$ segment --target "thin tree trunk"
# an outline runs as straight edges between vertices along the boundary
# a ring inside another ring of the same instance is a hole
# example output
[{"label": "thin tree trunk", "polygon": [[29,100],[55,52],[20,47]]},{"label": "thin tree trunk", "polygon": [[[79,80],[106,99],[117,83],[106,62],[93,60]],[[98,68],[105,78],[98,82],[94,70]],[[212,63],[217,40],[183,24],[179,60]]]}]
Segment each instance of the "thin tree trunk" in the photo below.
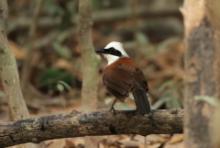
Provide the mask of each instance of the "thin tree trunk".
[{"label": "thin tree trunk", "polygon": [[[209,128],[210,122],[210,118],[213,112],[213,107],[208,104],[207,102],[199,100],[195,98],[206,96],[208,96],[211,98],[219,96],[219,89],[220,83],[219,79],[220,75],[219,67],[219,60],[220,50],[215,41],[216,41],[217,31],[214,27],[208,16],[209,14],[207,10],[207,4],[212,3],[208,0],[185,0],[184,6],[182,10],[184,18],[185,28],[185,41],[187,49],[185,55],[185,68],[188,74],[186,78],[185,104],[185,125],[184,129],[185,133],[185,143],[186,147],[195,148],[209,148],[213,147],[211,140],[210,132]],[[219,18],[215,18],[215,19],[219,21]]]},{"label": "thin tree trunk", "polygon": [[33,57],[35,49],[31,49],[33,48],[33,44],[36,37],[37,25],[39,17],[39,15],[43,5],[43,0],[35,0],[34,3],[34,11],[31,24],[30,23],[29,32],[29,45],[26,59],[25,59],[23,68],[22,69],[22,88],[23,86],[25,90],[26,89],[29,83],[30,76],[31,64]]},{"label": "thin tree trunk", "polygon": [[83,78],[82,93],[82,103],[83,109],[88,109],[88,111],[89,111],[96,108],[97,98],[97,94],[98,74],[98,60],[95,53],[94,47],[92,41],[92,28],[91,28],[93,23],[92,18],[92,10],[91,1],[89,0],[81,0],[83,1],[79,1],[79,45],[81,50],[82,60],[82,74]]},{"label": "thin tree trunk", "polygon": [[[30,78],[33,64],[33,60],[38,51],[36,47],[33,46],[36,39],[36,32],[38,27],[38,23],[39,17],[43,4],[43,0],[37,0],[33,1],[33,6],[34,10],[33,14],[32,21],[29,28],[29,34],[27,50],[27,54],[25,59],[24,60],[21,73],[21,85],[23,90],[23,94],[25,97],[26,98],[33,98],[32,101],[34,99],[33,95],[34,96],[42,98],[44,97],[34,88],[30,82]],[[28,104],[31,100],[26,100]]]},{"label": "thin tree trunk", "polygon": [[[82,96],[81,104],[83,111],[90,111],[96,109],[98,100],[97,98],[98,82],[98,59],[96,58],[95,51],[93,46],[92,37],[92,26],[93,22],[92,17],[92,9],[91,0],[80,0],[79,3],[79,25],[78,23],[79,29],[79,45],[81,50],[82,60],[82,64],[81,62],[82,68],[82,76],[83,82],[82,87],[81,98]],[[85,146],[89,148],[97,147],[97,143],[98,139],[97,137],[87,137],[85,142]]]},{"label": "thin tree trunk", "polygon": [[8,11],[7,8],[7,1],[5,0],[1,0],[0,3],[0,8],[1,12],[0,17],[0,70],[1,78],[4,88],[4,90],[7,96],[11,113],[13,120],[22,119],[29,116],[29,114],[25,103],[23,97],[20,87],[20,85],[18,73],[15,58],[9,48],[7,39],[6,34],[6,23]]},{"label": "thin tree trunk", "polygon": [[[3,85],[4,91],[8,100],[8,103],[11,116],[12,120],[24,119],[25,118],[29,117],[29,113],[22,94],[20,84],[18,72],[15,58],[13,54],[9,48],[6,32],[6,27],[8,14],[8,10],[7,1],[5,0],[1,0],[0,3],[0,54],[0,77]],[[28,144],[29,145],[22,145],[18,147],[25,147],[29,148],[33,146]]]}]

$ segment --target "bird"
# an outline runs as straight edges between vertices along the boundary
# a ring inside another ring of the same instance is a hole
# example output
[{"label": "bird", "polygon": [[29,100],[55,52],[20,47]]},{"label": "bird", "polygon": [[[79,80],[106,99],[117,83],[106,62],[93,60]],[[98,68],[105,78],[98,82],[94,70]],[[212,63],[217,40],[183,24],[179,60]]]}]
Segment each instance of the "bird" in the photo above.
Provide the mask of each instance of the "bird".
[{"label": "bird", "polygon": [[96,49],[96,53],[101,55],[107,60],[107,64],[104,69],[103,72],[103,81],[104,85],[109,93],[116,97],[115,98],[112,104],[111,109],[111,110],[115,110],[114,107],[115,103],[119,100],[119,101],[123,101],[130,95],[128,94],[132,94],[136,105],[136,110],[138,114],[143,114],[141,115],[147,114],[151,112],[150,104],[147,93],[148,93],[148,84],[145,78],[143,73],[137,66],[133,60],[129,57],[127,53],[124,49],[122,43],[117,41],[113,41],[109,43],[105,46],[106,47],[100,49]]}]

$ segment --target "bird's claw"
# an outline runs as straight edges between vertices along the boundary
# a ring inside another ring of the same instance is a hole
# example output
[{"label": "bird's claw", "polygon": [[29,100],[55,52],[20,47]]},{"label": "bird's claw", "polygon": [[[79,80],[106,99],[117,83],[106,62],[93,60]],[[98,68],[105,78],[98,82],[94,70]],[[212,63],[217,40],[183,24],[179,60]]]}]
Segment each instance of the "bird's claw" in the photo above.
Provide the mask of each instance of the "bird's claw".
[{"label": "bird's claw", "polygon": [[114,114],[116,114],[116,111],[113,105],[110,109],[110,113],[111,112]]}]

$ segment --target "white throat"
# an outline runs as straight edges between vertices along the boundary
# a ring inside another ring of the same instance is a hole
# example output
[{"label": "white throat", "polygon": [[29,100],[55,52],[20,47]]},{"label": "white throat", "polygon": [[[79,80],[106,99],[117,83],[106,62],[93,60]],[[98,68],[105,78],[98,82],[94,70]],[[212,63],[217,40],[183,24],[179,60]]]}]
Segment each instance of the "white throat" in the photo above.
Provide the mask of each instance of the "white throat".
[{"label": "white throat", "polygon": [[107,60],[108,64],[109,65],[113,63],[122,57],[129,57],[125,50],[124,49],[122,43],[115,41],[113,41],[106,45],[104,49],[108,50],[108,49],[112,47],[113,48],[119,51],[121,51],[119,52],[123,55],[120,57],[121,56],[117,56],[110,54],[104,54],[104,56]]},{"label": "white throat", "polygon": [[121,57],[117,56],[111,55],[110,54],[107,54],[103,56],[107,59],[108,64],[106,65],[109,65],[113,63],[119,59]]}]

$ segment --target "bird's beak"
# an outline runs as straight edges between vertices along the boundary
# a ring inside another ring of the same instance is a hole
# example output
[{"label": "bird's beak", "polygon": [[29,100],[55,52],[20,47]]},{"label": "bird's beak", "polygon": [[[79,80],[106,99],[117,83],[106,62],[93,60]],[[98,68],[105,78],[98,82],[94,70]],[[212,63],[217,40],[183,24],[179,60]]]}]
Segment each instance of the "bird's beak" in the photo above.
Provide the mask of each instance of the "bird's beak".
[{"label": "bird's beak", "polygon": [[102,47],[101,49],[97,49],[95,50],[97,54],[101,54],[105,52],[105,51]]}]

